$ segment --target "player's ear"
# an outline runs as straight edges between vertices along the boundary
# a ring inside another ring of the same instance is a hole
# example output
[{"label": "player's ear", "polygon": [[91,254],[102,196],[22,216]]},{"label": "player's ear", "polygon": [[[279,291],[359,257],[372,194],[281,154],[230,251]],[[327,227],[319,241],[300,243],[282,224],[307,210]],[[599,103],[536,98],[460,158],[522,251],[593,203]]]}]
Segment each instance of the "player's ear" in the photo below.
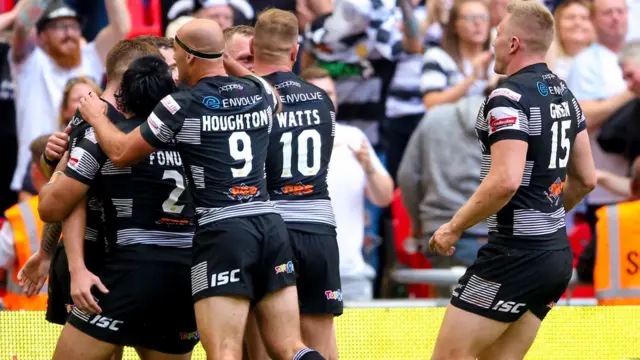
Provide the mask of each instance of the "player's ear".
[{"label": "player's ear", "polygon": [[249,47],[250,53],[253,57],[255,53],[254,48],[254,39],[252,36],[250,39],[250,45]]},{"label": "player's ear", "polygon": [[518,37],[512,36],[514,37],[511,37],[509,48],[509,54],[513,54],[518,50],[521,45],[520,43],[520,39]]}]

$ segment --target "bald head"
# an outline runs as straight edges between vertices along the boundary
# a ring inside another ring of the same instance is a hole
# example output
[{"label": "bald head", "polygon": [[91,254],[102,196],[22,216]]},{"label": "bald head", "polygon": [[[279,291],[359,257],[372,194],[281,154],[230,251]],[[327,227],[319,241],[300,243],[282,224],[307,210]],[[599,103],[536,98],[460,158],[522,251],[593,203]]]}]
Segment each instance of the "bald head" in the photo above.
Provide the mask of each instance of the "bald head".
[{"label": "bald head", "polygon": [[178,30],[176,34],[180,41],[191,49],[204,53],[221,53],[224,49],[224,38],[223,33],[220,27],[215,21],[207,19],[194,19],[185,24]]}]

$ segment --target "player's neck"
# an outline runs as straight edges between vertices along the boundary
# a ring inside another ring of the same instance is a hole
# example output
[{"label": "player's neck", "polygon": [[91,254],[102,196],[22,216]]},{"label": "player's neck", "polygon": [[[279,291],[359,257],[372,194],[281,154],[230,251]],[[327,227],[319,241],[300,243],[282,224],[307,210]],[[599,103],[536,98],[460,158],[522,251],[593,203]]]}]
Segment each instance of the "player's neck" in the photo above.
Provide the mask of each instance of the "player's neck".
[{"label": "player's neck", "polygon": [[540,63],[544,63],[545,61],[544,55],[540,56],[534,56],[520,57],[512,60],[507,67],[505,74],[506,76],[510,76],[516,73],[526,67],[535,64]]},{"label": "player's neck", "polygon": [[262,76],[268,75],[275,72],[292,72],[292,66],[288,64],[282,64],[262,62],[258,62],[254,62],[254,71],[257,75]]},{"label": "player's neck", "polygon": [[111,105],[116,106],[117,103],[115,98],[115,94],[117,90],[117,86],[112,86],[108,83],[105,89],[100,97],[104,100],[111,104]]},{"label": "player's neck", "polygon": [[190,78],[194,79],[187,84],[191,87],[192,87],[196,85],[202,80],[206,78],[220,76],[227,76],[227,74],[224,68],[214,68],[216,69],[211,69],[194,74],[195,75]]}]

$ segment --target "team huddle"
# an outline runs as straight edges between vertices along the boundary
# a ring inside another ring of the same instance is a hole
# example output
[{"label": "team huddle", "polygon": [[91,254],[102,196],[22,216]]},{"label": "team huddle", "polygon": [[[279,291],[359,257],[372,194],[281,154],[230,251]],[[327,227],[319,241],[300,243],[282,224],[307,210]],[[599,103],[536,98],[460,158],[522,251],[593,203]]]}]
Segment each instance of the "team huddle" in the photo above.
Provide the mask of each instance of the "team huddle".
[{"label": "team huddle", "polygon": [[[142,359],[189,359],[194,346],[201,340],[209,360],[242,359],[244,343],[252,360],[267,358],[305,360],[338,358],[333,318],[343,313],[335,221],[326,183],[335,132],[336,109],[326,92],[291,73],[298,51],[298,25],[294,14],[272,8],[259,15],[251,44],[254,60],[251,70],[225,52],[225,37],[215,21],[194,20],[182,26],[174,38],[179,84],[174,83],[169,66],[149,37],[120,41],[107,56],[107,86],[101,98],[94,94],[85,95],[66,133],[53,134],[42,162],[53,169],[50,180],[40,193],[39,215],[48,223],[62,223],[63,242],[56,251],[49,277],[47,320],[64,325],[53,359],[108,359],[123,346],[134,347]],[[534,339],[540,322],[565,290],[571,274],[571,256],[562,218],[589,190],[587,174],[593,172],[583,114],[569,89],[542,64],[554,23],[533,1],[510,7],[510,14],[498,28],[495,71],[510,76],[484,101],[476,127],[483,153],[483,182],[502,181],[504,194],[496,193],[498,187],[482,187],[449,223],[440,228],[430,242],[432,251],[452,255],[455,243],[465,229],[488,217],[490,241],[459,283],[444,321],[432,359],[489,359],[522,358]],[[21,274],[21,283],[30,294],[45,280]],[[536,40],[521,22],[533,19],[541,33]],[[520,273],[524,263],[537,270]]]}]

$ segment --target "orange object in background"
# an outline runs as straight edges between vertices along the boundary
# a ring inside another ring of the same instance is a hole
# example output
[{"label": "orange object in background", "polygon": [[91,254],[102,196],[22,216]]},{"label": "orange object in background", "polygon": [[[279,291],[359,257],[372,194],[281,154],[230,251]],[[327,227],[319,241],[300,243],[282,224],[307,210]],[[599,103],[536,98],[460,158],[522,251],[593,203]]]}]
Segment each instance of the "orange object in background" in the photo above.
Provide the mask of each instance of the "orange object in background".
[{"label": "orange object in background", "polygon": [[[408,251],[404,241],[411,237],[411,221],[402,201],[400,189],[396,189],[394,195],[391,205],[392,219],[394,234],[395,247],[398,261],[399,262],[414,269],[428,269],[432,268],[431,264],[422,252]],[[410,298],[430,298],[431,287],[425,284],[408,284],[408,293]]]}]

